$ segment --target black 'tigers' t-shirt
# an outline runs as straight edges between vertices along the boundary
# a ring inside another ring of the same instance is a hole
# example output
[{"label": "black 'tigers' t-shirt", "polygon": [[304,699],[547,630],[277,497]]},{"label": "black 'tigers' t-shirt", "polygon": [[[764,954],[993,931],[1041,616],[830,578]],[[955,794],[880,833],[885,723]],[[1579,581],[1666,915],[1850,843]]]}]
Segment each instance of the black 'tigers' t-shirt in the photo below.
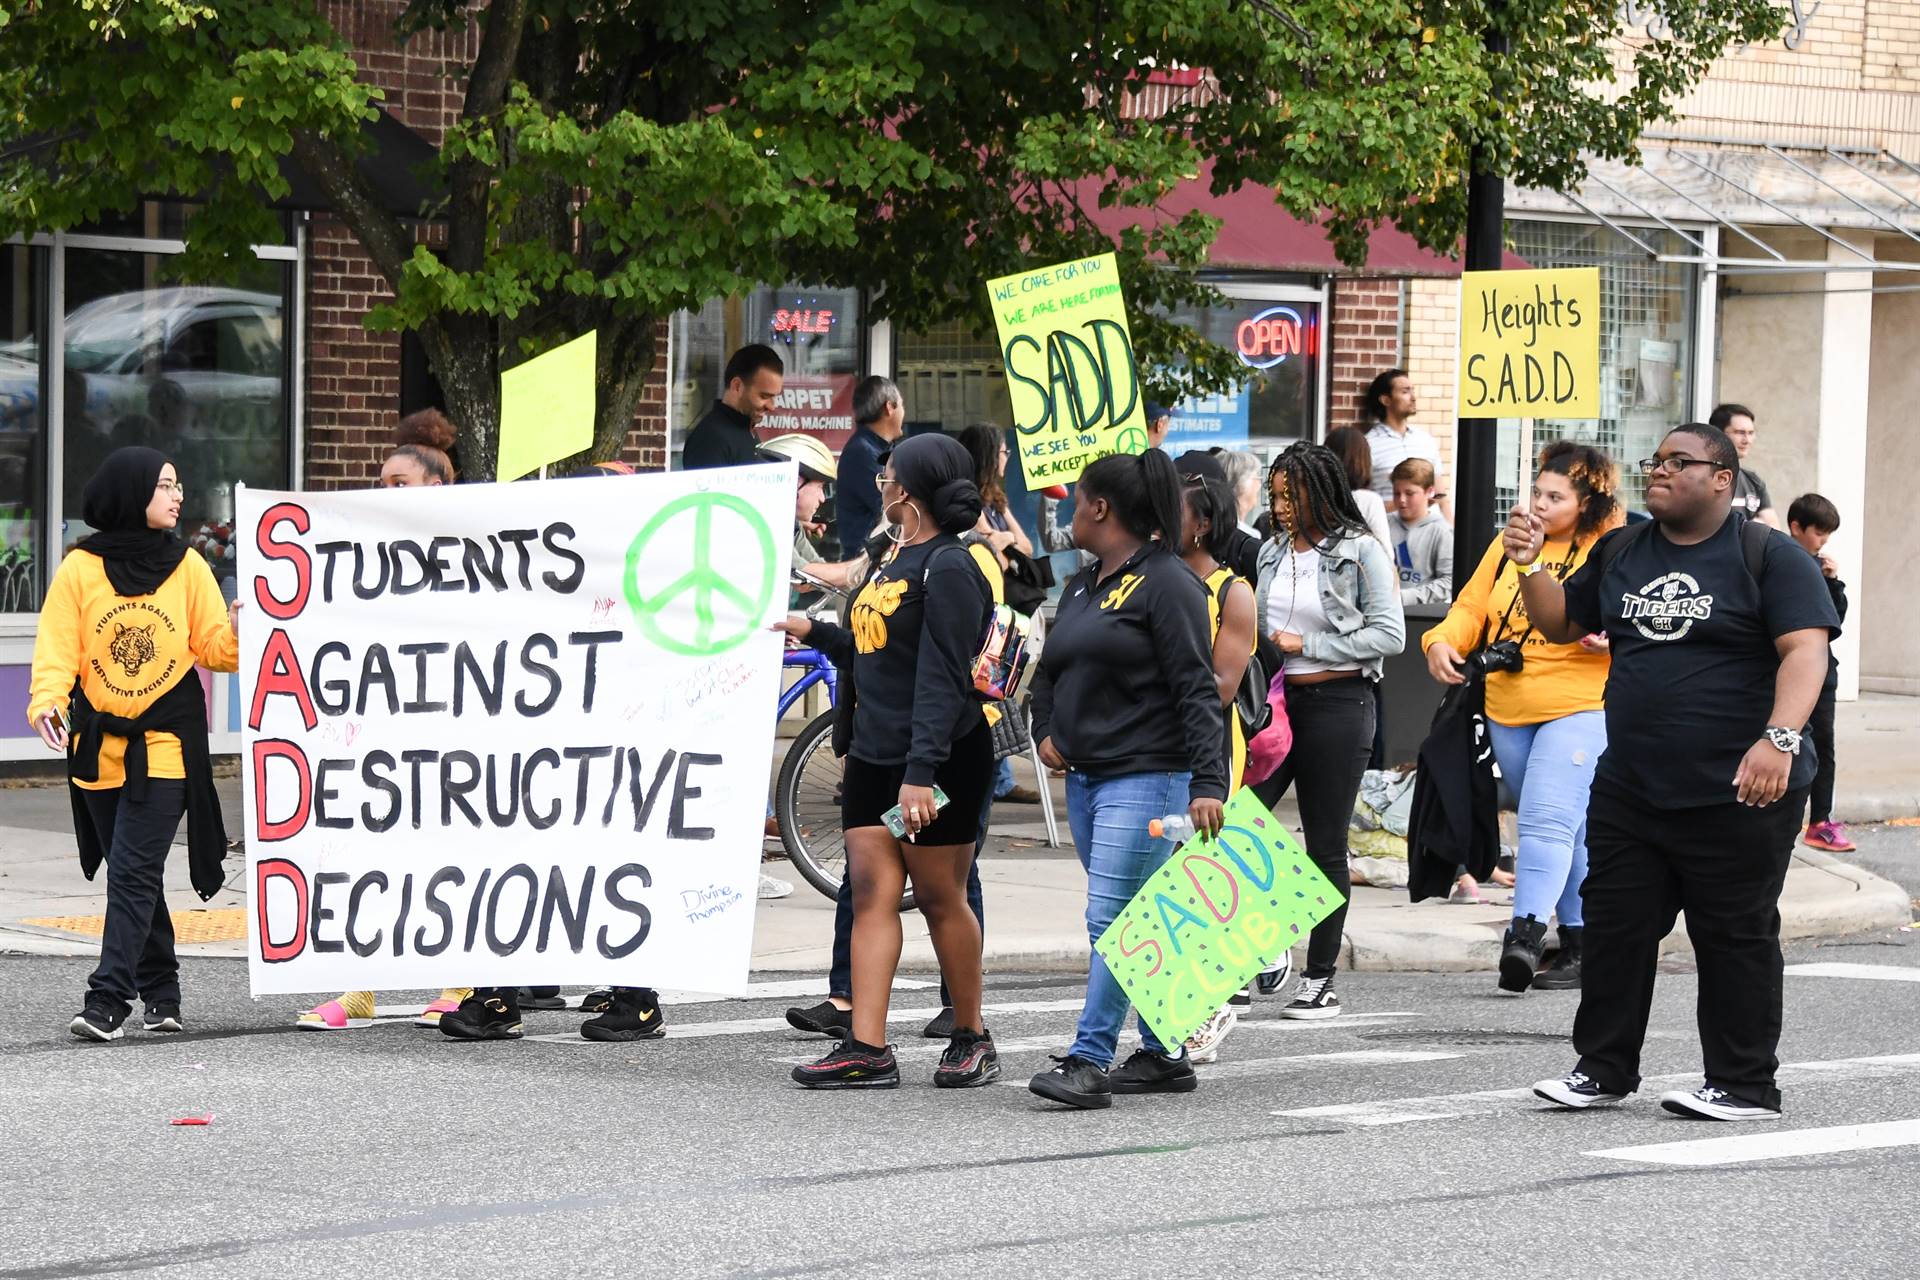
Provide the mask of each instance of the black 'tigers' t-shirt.
[{"label": "black 'tigers' t-shirt", "polygon": [[[1719,531],[1701,543],[1683,546],[1669,541],[1656,524],[1613,531],[1601,540],[1588,560],[1566,583],[1567,616],[1584,631],[1606,630],[1612,658],[1605,699],[1608,744],[1595,773],[1661,809],[1693,808],[1735,801],[1734,777],[1745,753],[1763,736],[1772,710],[1779,659],[1774,640],[1785,633],[1816,627],[1837,631],[1839,621],[1816,562],[1784,534],[1770,529],[1760,583],[1747,570],[1739,533],[1744,517],[1732,512]],[[1811,739],[1805,738],[1790,771],[1789,789],[1808,786],[1817,767]],[[1600,568],[1610,539],[1630,539],[1602,575]]]}]

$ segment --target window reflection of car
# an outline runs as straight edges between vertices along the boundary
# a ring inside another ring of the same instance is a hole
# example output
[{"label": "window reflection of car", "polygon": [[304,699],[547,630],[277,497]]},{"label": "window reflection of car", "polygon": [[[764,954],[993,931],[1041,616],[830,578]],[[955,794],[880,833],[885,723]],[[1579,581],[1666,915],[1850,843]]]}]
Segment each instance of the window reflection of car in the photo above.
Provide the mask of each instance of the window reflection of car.
[{"label": "window reflection of car", "polygon": [[0,344],[0,431],[35,432],[39,427],[38,411],[40,374],[36,347],[31,340]]},{"label": "window reflection of car", "polygon": [[174,440],[246,437],[279,421],[284,381],[283,302],[273,294],[207,287],[174,287],[112,295],[84,304],[67,315],[65,345],[70,426],[76,418],[102,436],[111,436],[116,423],[145,416]]}]

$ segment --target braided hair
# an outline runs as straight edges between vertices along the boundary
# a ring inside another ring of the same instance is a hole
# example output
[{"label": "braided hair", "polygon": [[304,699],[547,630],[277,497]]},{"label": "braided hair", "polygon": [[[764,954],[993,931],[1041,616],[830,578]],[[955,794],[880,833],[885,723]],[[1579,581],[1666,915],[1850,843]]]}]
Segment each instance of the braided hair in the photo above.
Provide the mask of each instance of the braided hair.
[{"label": "braided hair", "polygon": [[1618,466],[1608,454],[1596,447],[1571,440],[1558,440],[1544,447],[1539,458],[1539,472],[1564,475],[1572,486],[1579,501],[1579,512],[1575,527],[1575,537],[1580,538],[1610,529],[1624,522],[1624,513],[1617,495],[1620,479]]},{"label": "braided hair", "polygon": [[[1289,447],[1276,458],[1269,472],[1269,489],[1276,507],[1276,534],[1280,532],[1282,510],[1298,501],[1303,509],[1293,510],[1288,533],[1303,535],[1315,532],[1322,541],[1315,543],[1315,550],[1327,550],[1340,536],[1365,537],[1371,534],[1356,502],[1344,463],[1333,451],[1320,444],[1302,441]],[[1282,483],[1278,493],[1274,493],[1276,480]]]},{"label": "braided hair", "polygon": [[1159,537],[1170,551],[1179,547],[1182,506],[1179,477],[1171,458],[1162,450],[1150,448],[1138,455],[1112,454],[1092,462],[1081,475],[1078,486],[1081,497],[1106,499],[1123,528],[1144,543]]}]

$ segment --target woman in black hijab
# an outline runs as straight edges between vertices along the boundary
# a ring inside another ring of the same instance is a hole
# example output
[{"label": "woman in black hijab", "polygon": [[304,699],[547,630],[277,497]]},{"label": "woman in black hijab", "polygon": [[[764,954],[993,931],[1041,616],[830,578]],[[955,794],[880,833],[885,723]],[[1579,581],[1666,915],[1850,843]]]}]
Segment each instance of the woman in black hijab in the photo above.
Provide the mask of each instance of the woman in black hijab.
[{"label": "woman in black hijab", "polygon": [[[883,457],[878,481],[893,550],[858,590],[845,627],[795,615],[782,628],[828,654],[844,675],[834,747],[845,756],[843,818],[854,904],[851,1035],[817,1063],[794,1068],[793,1079],[807,1087],[892,1087],[900,1080],[894,1052],[886,1042],[888,1000],[902,945],[898,903],[910,878],[950,992],[955,1028],[933,1080],[940,1087],[984,1086],[998,1076],[997,1054],[981,1020],[981,946],[979,925],[964,896],[979,819],[993,773],[991,734],[973,690],[971,664],[992,607],[991,589],[958,537],[978,521],[982,503],[970,454],[950,437],[930,434],[908,438]],[[887,828],[885,814],[896,807],[906,835],[898,838]]]},{"label": "woman in black hijab", "polygon": [[230,673],[237,667],[237,602],[229,608],[206,561],[175,537],[184,492],[173,463],[154,449],[128,446],[110,454],[82,491],[82,516],[97,530],[68,553],[53,578],[38,621],[27,717],[50,749],[65,751],[82,872],[91,880],[103,859],[110,870],[100,964],[91,977],[84,1010],[68,1027],[74,1036],[95,1042],[118,1039],[136,993],[144,1001],[147,1030],[172,1033],[182,1029],[179,980],[171,919],[162,891],[165,863],[182,815],[188,816],[191,883],[203,900],[221,889],[226,840],[210,766],[205,697],[196,665]]}]

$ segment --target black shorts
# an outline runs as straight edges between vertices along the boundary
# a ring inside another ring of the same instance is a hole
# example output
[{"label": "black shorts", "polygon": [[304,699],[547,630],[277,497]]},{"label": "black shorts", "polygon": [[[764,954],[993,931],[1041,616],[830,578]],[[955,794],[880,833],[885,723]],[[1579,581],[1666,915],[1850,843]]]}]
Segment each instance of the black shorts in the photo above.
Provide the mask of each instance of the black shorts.
[{"label": "black shorts", "polygon": [[[990,729],[983,716],[974,729],[953,742],[948,759],[935,770],[935,782],[950,801],[933,822],[921,830],[915,843],[924,846],[972,845],[978,836],[980,814],[991,789],[995,766]],[[851,753],[845,761],[842,794],[843,829],[885,826],[882,814],[899,804],[899,792],[904,782],[905,764],[884,765],[863,761]]]}]

